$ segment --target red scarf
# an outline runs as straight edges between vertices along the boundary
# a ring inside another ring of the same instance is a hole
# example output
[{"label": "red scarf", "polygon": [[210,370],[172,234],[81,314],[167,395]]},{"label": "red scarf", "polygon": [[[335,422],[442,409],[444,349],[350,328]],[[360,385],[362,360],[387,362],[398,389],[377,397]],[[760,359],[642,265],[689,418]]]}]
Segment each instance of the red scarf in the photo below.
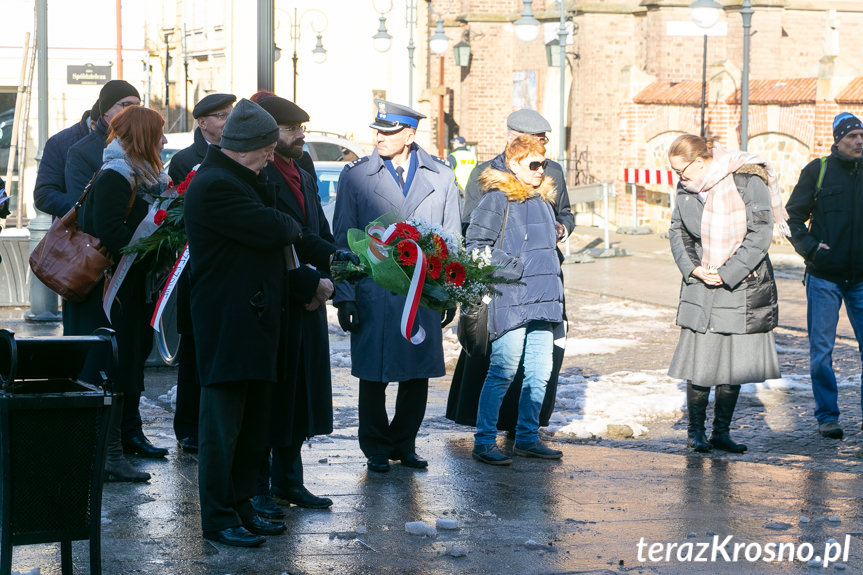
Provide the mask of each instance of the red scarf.
[{"label": "red scarf", "polygon": [[293,193],[304,218],[306,217],[305,204],[304,197],[301,188],[301,178],[295,163],[290,159],[287,160],[276,154],[274,164],[277,169]]}]

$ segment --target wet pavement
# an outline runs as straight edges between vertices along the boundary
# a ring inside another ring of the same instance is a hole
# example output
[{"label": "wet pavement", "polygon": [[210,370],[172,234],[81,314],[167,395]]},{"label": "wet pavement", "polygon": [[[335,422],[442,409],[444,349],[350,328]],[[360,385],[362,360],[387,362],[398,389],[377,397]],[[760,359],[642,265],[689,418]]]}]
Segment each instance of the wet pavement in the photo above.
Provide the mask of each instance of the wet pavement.
[{"label": "wet pavement", "polygon": [[[148,437],[172,451],[164,461],[133,459],[136,465],[154,476],[148,484],[106,484],[103,502],[103,572],[107,574],[286,574],[589,573],[596,574],[653,573],[863,573],[863,465],[859,385],[841,387],[840,399],[846,438],[840,442],[820,438],[813,421],[811,394],[781,389],[742,395],[731,433],[750,447],[746,455],[694,454],[685,449],[685,412],[650,420],[648,434],[631,439],[602,434],[589,439],[547,438],[565,456],[560,462],[518,458],[510,468],[489,467],[471,460],[472,430],[444,419],[449,377],[432,381],[426,417],[416,451],[430,461],[428,472],[393,466],[388,474],[369,473],[356,441],[356,384],[345,361],[349,340],[334,326],[331,330],[334,384],[335,433],[313,439],[303,451],[307,487],[335,501],[329,512],[286,507],[288,531],[257,549],[237,549],[204,541],[200,536],[195,456],[177,451],[171,425],[170,390],[177,378],[174,368],[148,367],[146,399],[142,407]],[[637,337],[638,345],[610,353],[566,357],[561,378],[666,369],[679,333],[673,325],[679,281],[666,241],[656,236],[612,236],[613,245],[632,254],[565,266],[571,339],[605,336]],[[781,328],[776,331],[783,374],[808,375],[802,268],[788,245],[772,248],[779,278]],[[59,575],[59,544],[15,547],[13,571]],[[656,310],[658,320],[649,329],[629,321],[613,321],[593,310],[610,301],[634,302]],[[845,319],[835,355],[839,378],[860,378],[860,357]],[[822,557],[830,540],[848,547],[839,569],[808,566],[805,556]],[[20,312],[6,309],[3,322],[21,335],[56,332],[59,326],[26,324],[13,319]],[[457,530],[438,529],[432,537],[406,534],[405,523],[422,521],[433,527],[439,519],[457,520]],[[89,573],[85,542],[73,544],[75,573]],[[579,228],[572,244],[573,253],[602,233]],[[451,335],[447,340],[448,372],[454,368],[456,346]],[[782,544],[783,561],[763,560]],[[502,435],[498,442],[505,450],[512,447]]]}]

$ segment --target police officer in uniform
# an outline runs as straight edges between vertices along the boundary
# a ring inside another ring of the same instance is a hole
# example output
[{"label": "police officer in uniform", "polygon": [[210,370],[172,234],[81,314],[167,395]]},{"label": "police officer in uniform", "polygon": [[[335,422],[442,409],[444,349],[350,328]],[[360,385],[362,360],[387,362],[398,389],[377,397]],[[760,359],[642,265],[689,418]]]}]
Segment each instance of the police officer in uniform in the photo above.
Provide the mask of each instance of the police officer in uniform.
[{"label": "police officer in uniform", "polygon": [[450,166],[454,171],[458,185],[464,190],[467,184],[471,174],[477,164],[476,154],[467,147],[465,137],[457,136],[451,139],[452,150],[447,159]]},{"label": "police officer in uniform", "polygon": [[[442,377],[445,373],[441,331],[436,328],[441,319],[439,312],[420,307],[416,319],[426,329],[426,339],[418,345],[411,344],[400,334],[400,320],[406,299],[375,284],[371,278],[364,278],[355,285],[344,282],[337,283],[334,301],[341,327],[351,333],[352,374],[359,379],[359,441],[371,471],[384,472],[389,470],[389,460],[400,460],[404,466],[421,469],[429,464],[416,454],[415,439],[425,413],[429,377]],[[437,225],[454,234],[460,231],[459,191],[453,172],[443,160],[431,156],[414,142],[418,121],[425,116],[406,106],[376,98],[377,117],[370,127],[376,130],[376,149],[372,154],[348,164],[340,176],[334,216],[334,234],[338,248],[347,249],[347,231],[352,228],[364,229],[372,221],[391,210],[398,210],[402,219],[416,217]],[[387,382],[399,382],[395,414],[392,421],[388,420],[385,402]],[[454,309],[444,313],[443,326],[454,318]]]}]

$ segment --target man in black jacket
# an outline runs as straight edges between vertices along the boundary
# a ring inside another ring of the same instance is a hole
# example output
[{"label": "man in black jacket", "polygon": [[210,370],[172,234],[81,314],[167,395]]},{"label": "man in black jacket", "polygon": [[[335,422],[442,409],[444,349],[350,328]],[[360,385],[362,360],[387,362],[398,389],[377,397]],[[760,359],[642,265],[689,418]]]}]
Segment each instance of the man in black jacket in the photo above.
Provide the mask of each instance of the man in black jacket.
[{"label": "man in black jacket", "polygon": [[345,257],[344,252],[335,252],[335,242],[321,205],[315,179],[296,163],[303,155],[304,125],[309,119],[308,114],[294,103],[273,95],[261,97],[257,102],[277,120],[280,132],[273,160],[261,171],[275,187],[278,209],[290,215],[304,227],[304,239],[296,245],[299,267],[289,271],[288,315],[290,322],[286,325],[283,350],[288,359],[283,380],[275,389],[270,440],[273,465],[263,460],[256,496],[251,502],[260,516],[277,518],[285,514],[275,503],[296,505],[307,508],[322,509],[332,506],[332,499],[312,495],[304,485],[301,449],[306,438],[331,433],[333,429],[332,394],[326,302],[333,293],[333,284],[329,274],[330,259]]},{"label": "man in black jacket", "polygon": [[814,413],[822,436],[840,440],[844,434],[839,422],[838,393],[832,358],[839,310],[843,302],[858,342],[858,349],[863,350],[863,222],[863,123],[850,113],[839,113],[833,121],[834,144],[829,157],[814,160],[804,168],[786,206],[792,244],[805,261],[806,267],[805,283],[808,309],[807,318],[810,353],[810,374],[816,407]]},{"label": "man in black jacket", "polygon": [[212,146],[186,191],[184,217],[190,253],[191,309],[201,387],[201,405],[199,459],[199,485],[203,538],[230,545],[248,547],[263,544],[263,535],[278,535],[286,529],[285,523],[269,523],[257,515],[251,504],[261,460],[265,458],[273,384],[279,382],[283,331],[282,309],[286,296],[287,250],[302,237],[301,227],[292,217],[276,208],[274,190],[259,173],[272,157],[280,131],[274,119],[258,105],[242,98],[229,117],[222,134],[221,146]]},{"label": "man in black jacket", "polygon": [[[34,191],[34,202],[37,209],[56,217],[62,217],[71,209],[80,196],[80,192],[76,194],[66,193],[65,174],[65,168],[69,149],[80,140],[89,134],[95,124],[94,119],[98,119],[98,100],[93,108],[83,113],[80,120],[75,124],[66,128],[50,137],[45,144],[39,164]],[[95,114],[95,118],[90,117]]]},{"label": "man in black jacket", "polygon": [[[177,383],[176,405],[173,426],[179,447],[185,451],[195,454],[198,450],[198,425],[200,402],[200,385],[197,370],[193,332],[189,307],[190,292],[189,272],[186,268],[178,280],[177,289],[177,331],[182,335],[180,344]],[[198,126],[194,133],[194,144],[178,152],[171,158],[167,172],[175,185],[181,184],[193,168],[202,162],[211,144],[216,144],[220,142],[224,126],[236,100],[235,95],[215,93],[205,97],[196,104],[193,110],[193,117],[197,120]]]},{"label": "man in black jacket", "polygon": [[199,101],[193,109],[193,116],[197,123],[194,133],[194,144],[176,153],[170,160],[168,168],[168,173],[175,185],[181,184],[193,167],[201,163],[207,152],[209,145],[219,143],[225,123],[233,108],[233,104],[236,100],[236,96],[232,94],[213,93],[208,95]]}]

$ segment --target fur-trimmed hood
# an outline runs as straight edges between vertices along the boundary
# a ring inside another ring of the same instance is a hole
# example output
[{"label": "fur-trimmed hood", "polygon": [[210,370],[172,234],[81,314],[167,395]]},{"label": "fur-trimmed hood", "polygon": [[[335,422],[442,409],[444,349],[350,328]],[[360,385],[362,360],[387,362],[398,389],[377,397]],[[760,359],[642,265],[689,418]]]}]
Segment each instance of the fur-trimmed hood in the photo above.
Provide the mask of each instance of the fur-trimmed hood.
[{"label": "fur-trimmed hood", "polygon": [[538,195],[549,204],[554,205],[557,195],[557,190],[551,177],[545,176],[537,188],[532,188],[519,181],[513,173],[488,167],[478,176],[478,184],[484,194],[495,189],[504,193],[508,200],[522,202]]}]

